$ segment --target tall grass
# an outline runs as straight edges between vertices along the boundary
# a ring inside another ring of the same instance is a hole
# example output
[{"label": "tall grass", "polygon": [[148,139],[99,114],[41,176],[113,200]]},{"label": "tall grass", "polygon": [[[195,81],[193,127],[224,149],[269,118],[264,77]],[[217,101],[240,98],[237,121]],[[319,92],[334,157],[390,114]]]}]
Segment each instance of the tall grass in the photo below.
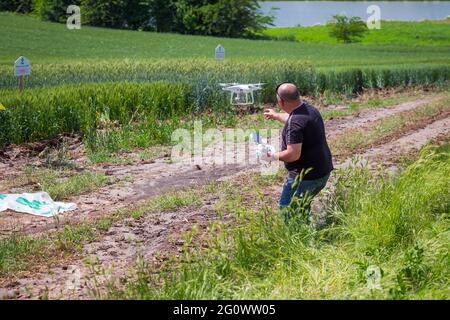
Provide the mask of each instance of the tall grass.
[{"label": "tall grass", "polygon": [[118,125],[122,126],[135,121],[141,121],[164,120],[190,112],[193,104],[186,85],[163,82],[137,84],[127,83],[114,83],[91,85],[76,85],[30,90],[22,94],[11,92],[6,95],[2,95],[3,104],[9,107],[4,111],[0,112],[0,146],[9,143],[19,143],[49,138],[53,137],[60,133],[67,132],[86,133],[94,129]]},{"label": "tall grass", "polygon": [[[440,148],[424,148],[419,159],[394,177],[372,172],[366,167],[355,167],[339,172],[336,184],[336,198],[328,208],[333,218],[334,223],[319,231],[304,224],[286,226],[279,214],[266,205],[259,208],[254,207],[254,201],[241,201],[247,196],[254,200],[254,195],[248,194],[249,190],[257,190],[258,183],[251,182],[249,188],[244,188],[228,200],[227,210],[236,220],[233,225],[212,227],[208,236],[192,242],[197,229],[186,236],[186,245],[182,258],[168,262],[157,277],[152,269],[140,262],[136,274],[123,289],[115,289],[110,292],[111,298],[172,299],[357,299],[379,298],[387,299],[444,299],[449,297],[448,244],[449,240],[450,186],[450,148],[448,144]],[[375,287],[370,287],[368,272],[377,267],[381,278]],[[233,205],[235,200],[241,205]]]}]

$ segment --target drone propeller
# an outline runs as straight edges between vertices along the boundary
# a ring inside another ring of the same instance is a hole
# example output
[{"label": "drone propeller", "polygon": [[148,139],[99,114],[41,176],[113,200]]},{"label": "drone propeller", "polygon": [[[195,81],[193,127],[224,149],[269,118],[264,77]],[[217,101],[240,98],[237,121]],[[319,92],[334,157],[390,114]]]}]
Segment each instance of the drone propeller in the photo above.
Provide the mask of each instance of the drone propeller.
[{"label": "drone propeller", "polygon": [[238,83],[220,83],[218,84],[222,87],[228,87],[238,85]]}]

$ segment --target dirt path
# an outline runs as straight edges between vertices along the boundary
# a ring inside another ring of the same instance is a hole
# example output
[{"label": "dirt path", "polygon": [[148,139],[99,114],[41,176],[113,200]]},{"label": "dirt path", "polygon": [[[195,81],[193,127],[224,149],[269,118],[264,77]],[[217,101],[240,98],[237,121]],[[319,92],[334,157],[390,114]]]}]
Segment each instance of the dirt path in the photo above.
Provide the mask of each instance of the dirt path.
[{"label": "dirt path", "polygon": [[[450,136],[450,116],[433,122],[423,128],[405,135],[391,142],[373,147],[360,154],[354,155],[355,158],[360,158],[362,163],[368,163],[369,165],[382,163],[387,168],[396,169],[396,163],[399,159],[402,156],[418,150],[422,147],[429,141],[438,141],[446,139]],[[350,164],[351,159],[348,159],[342,163],[341,166],[346,166]]]},{"label": "dirt path", "polygon": [[[76,211],[64,213],[58,216],[58,220],[10,212],[2,212],[0,220],[0,237],[4,237],[14,233],[38,234],[43,232],[54,231],[68,223],[76,223],[95,218],[101,217],[149,198],[169,191],[188,187],[192,185],[203,185],[223,177],[232,176],[242,171],[252,169],[255,165],[248,161],[237,161],[233,164],[225,165],[204,165],[201,160],[206,159],[194,159],[195,163],[201,163],[200,166],[184,163],[170,163],[170,157],[162,157],[145,164],[104,166],[101,170],[108,175],[119,178],[128,177],[132,181],[107,186],[95,192],[65,199],[65,201],[77,203],[78,207]],[[389,116],[417,108],[438,99],[439,94],[415,101],[403,103],[385,108],[373,109],[363,109],[357,115],[331,120],[326,123],[327,138],[334,138],[339,135],[342,130],[361,127]],[[227,157],[245,159],[248,155],[237,155],[236,150],[229,150]],[[7,170],[9,164],[4,164],[0,169],[1,175]],[[247,150],[248,154],[254,155],[254,150]],[[257,159],[252,159],[254,164]]]},{"label": "dirt path", "polygon": [[[159,252],[179,252],[183,243],[176,237],[196,223],[205,229],[209,221],[219,219],[212,206],[217,199],[212,196],[200,205],[185,207],[181,212],[171,212],[146,215],[138,219],[125,219],[114,224],[105,235],[98,240],[83,246],[82,256],[96,259],[95,265],[107,271],[105,275],[95,277],[100,281],[112,278],[124,277],[139,255],[146,261],[155,261]],[[149,196],[159,194],[174,187],[186,186],[188,182],[201,184],[214,180],[242,176],[249,168],[244,165],[231,167],[208,168],[184,167],[184,172],[174,164],[167,164],[163,159],[140,167],[132,166],[116,166],[109,168],[111,174],[133,174],[135,178],[127,187],[106,188],[95,194],[96,198],[105,193],[104,207],[110,205],[114,210],[118,208],[117,204],[111,201],[111,190],[121,194],[125,190],[136,199],[143,199]],[[53,267],[46,273],[40,273],[28,278],[19,278],[0,290],[0,295],[13,293],[18,298],[38,298],[44,293],[48,293],[49,298],[80,299],[88,297],[90,293],[88,289],[92,287],[92,265],[87,265],[79,259],[71,265],[64,265]],[[390,154],[399,155],[421,147],[429,140],[438,140],[449,135],[450,119],[446,118],[432,123],[423,128],[380,146],[369,149],[360,156],[375,161],[394,161]],[[333,120],[327,123],[328,135],[337,135],[342,128],[351,128],[365,125],[390,115],[398,108],[409,110],[429,102],[428,100],[422,104],[415,103],[403,104],[386,109],[377,109],[365,110],[356,118]],[[92,195],[86,195],[85,201],[80,207],[80,212],[92,210]],[[174,173],[184,184],[170,183],[166,181]],[[127,206],[127,202],[118,200],[118,205]],[[50,230],[44,226],[41,230]],[[173,235],[174,241],[169,240]]]},{"label": "dirt path", "polygon": [[[396,105],[383,108],[369,109],[363,109],[359,111],[356,115],[334,119],[327,122],[327,129],[332,128],[337,131],[359,127],[361,127],[369,123],[377,121],[387,117],[393,116],[399,113],[409,111],[415,109],[424,105],[430,103],[439,99],[440,97],[432,96],[426,98],[414,101],[407,102]],[[328,136],[330,136],[330,132],[328,132]]]}]

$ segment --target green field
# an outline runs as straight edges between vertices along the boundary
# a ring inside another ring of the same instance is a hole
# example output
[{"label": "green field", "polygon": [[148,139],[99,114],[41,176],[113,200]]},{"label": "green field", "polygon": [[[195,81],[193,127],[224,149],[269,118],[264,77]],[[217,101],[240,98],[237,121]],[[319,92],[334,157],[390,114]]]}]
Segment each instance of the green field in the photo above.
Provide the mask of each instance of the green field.
[{"label": "green field", "polygon": [[[265,87],[256,97],[259,104],[273,101],[273,89],[278,82],[289,81],[296,83],[303,95],[318,96],[325,92],[353,94],[372,88],[380,89],[398,87],[447,85],[450,74],[450,46],[440,43],[436,45],[412,45],[413,39],[406,45],[399,45],[392,42],[383,45],[365,44],[302,43],[288,41],[229,39],[84,27],[80,30],[69,30],[62,24],[43,22],[32,17],[0,13],[0,35],[4,45],[0,57],[0,101],[7,109],[0,112],[0,146],[52,138],[59,134],[69,132],[83,135],[92,151],[105,144],[110,152],[126,148],[169,142],[171,128],[203,115],[209,120],[208,112],[230,114],[229,97],[220,90],[219,82],[265,82]],[[27,90],[23,95],[17,92],[17,80],[12,71],[12,63],[20,55],[24,55],[31,61],[32,75],[26,79]],[[214,49],[219,42],[226,47],[226,61],[218,62],[213,59]],[[108,119],[115,127],[99,138],[95,132],[101,128],[102,119]],[[419,22],[419,27],[433,39],[435,30]],[[228,117],[216,117],[228,124]],[[139,123],[129,121],[141,118]],[[441,35],[447,38],[448,32]]]},{"label": "green field", "polygon": [[91,60],[136,60],[160,58],[213,58],[215,46],[220,43],[225,47],[227,59],[247,59],[262,58],[307,60],[317,66],[356,66],[417,63],[450,63],[450,49],[448,32],[443,34],[447,40],[447,46],[422,46],[414,48],[399,46],[394,40],[382,46],[376,45],[369,46],[360,44],[340,45],[322,43],[308,44],[279,41],[258,41],[182,35],[132,31],[113,30],[89,27],[84,27],[80,30],[69,30],[62,24],[43,22],[31,17],[0,13],[0,37],[3,43],[0,64],[9,66],[21,54],[27,56],[33,64],[62,63]]},{"label": "green field", "polygon": [[[398,21],[381,21],[381,28],[368,31],[361,40],[360,44],[377,45],[399,45],[419,47],[428,46],[442,46],[448,55],[450,48],[450,19],[439,21],[408,22]],[[277,28],[267,29],[264,34],[274,38],[289,38],[300,42],[330,44],[336,44],[339,42],[334,38],[330,37],[328,32],[330,28],[325,25],[317,25],[319,26],[301,27]]]}]

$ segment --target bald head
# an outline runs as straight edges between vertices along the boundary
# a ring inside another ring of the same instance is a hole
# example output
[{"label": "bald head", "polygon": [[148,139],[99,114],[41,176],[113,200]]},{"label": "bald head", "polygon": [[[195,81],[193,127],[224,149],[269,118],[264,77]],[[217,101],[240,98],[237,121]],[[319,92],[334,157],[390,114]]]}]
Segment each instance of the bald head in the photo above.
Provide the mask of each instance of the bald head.
[{"label": "bald head", "polygon": [[281,85],[278,89],[278,95],[284,100],[288,102],[294,102],[299,100],[300,96],[299,92],[297,88],[294,84],[290,83],[286,83]]}]

